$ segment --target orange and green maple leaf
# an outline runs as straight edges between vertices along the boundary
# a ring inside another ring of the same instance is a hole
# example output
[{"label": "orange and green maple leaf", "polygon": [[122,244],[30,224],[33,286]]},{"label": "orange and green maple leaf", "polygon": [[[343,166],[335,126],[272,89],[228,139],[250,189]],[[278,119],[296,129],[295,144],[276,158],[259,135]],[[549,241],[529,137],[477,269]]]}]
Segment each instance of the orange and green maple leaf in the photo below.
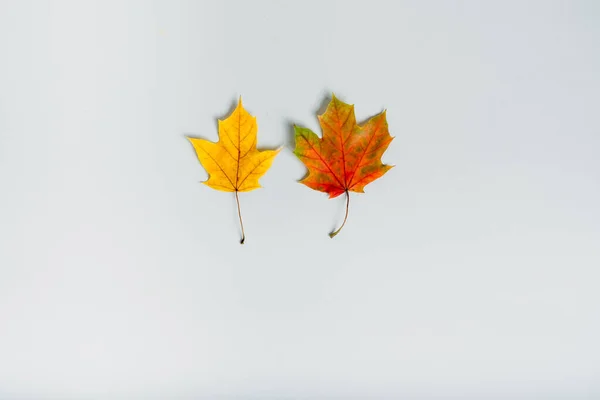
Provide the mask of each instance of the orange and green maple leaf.
[{"label": "orange and green maple leaf", "polygon": [[393,139],[389,134],[385,111],[371,118],[362,125],[357,125],[354,110],[354,106],[341,101],[333,95],[332,99],[323,115],[317,116],[323,133],[321,139],[309,129],[295,126],[295,155],[308,167],[308,174],[300,182],[313,189],[327,193],[331,199],[345,193],[347,197],[346,214],[343,225],[336,231],[330,234],[332,238],[341,230],[347,219],[349,199],[349,191],[363,193],[366,185],[384,175],[393,166],[382,164],[381,157]]},{"label": "orange and green maple leaf", "polygon": [[230,116],[224,120],[218,120],[219,141],[215,143],[204,139],[188,138],[192,144],[199,160],[209,175],[208,181],[202,182],[212,188],[220,191],[235,192],[242,234],[241,243],[244,243],[245,237],[240,208],[238,192],[247,192],[261,187],[258,180],[270,168],[273,161],[280,149],[259,151],[257,147],[257,123],[256,118],[248,113],[243,107],[241,97],[237,106]]}]

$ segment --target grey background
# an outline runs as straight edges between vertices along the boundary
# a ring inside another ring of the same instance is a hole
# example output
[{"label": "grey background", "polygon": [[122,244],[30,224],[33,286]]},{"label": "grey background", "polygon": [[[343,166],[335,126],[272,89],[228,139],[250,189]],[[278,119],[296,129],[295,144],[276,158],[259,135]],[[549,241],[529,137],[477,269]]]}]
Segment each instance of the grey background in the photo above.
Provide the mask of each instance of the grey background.
[{"label": "grey background", "polygon": [[[600,399],[600,246],[600,2],[592,1],[233,2],[167,1],[2,1],[0,11],[0,398],[122,399],[145,398],[363,398]],[[326,235],[342,221],[344,198],[332,200],[297,183],[306,169],[290,152],[291,123],[299,123],[321,133],[315,116],[332,92],[355,107],[360,121],[386,109],[394,141],[382,159],[397,167],[367,187],[364,195],[352,194],[349,223],[334,241]],[[247,109],[258,118],[259,147],[287,146],[261,181],[264,188],[241,196],[248,243],[240,247],[234,197],[198,183],[207,178],[185,134],[217,140],[216,119],[227,115],[240,94]]]}]

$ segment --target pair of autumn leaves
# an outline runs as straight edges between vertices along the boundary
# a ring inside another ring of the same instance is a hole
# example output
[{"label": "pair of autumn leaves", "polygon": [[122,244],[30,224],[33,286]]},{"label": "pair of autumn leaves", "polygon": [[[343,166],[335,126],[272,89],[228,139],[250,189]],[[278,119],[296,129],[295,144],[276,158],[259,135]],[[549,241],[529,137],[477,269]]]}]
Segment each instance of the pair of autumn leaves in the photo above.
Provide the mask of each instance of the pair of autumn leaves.
[{"label": "pair of autumn leaves", "polygon": [[[346,211],[343,223],[335,232],[329,233],[332,238],[340,232],[348,217],[349,191],[362,193],[364,186],[384,175],[392,166],[381,163],[381,157],[393,139],[389,134],[385,111],[371,118],[363,125],[357,125],[354,112],[354,106],[340,101],[334,94],[324,114],[318,117],[323,132],[321,139],[309,129],[295,126],[295,147],[294,154],[308,167],[308,174],[300,182],[313,189],[327,193],[333,198],[346,193]],[[250,191],[260,187],[258,180],[270,167],[275,157],[281,149],[260,151],[256,149],[257,139],[257,126],[256,117],[251,116],[243,107],[241,97],[238,106],[228,118],[218,121],[219,141],[215,143],[204,139],[188,138],[194,147],[200,162],[209,174],[209,179],[203,183],[217,190],[235,193],[242,235],[241,243],[244,243],[245,235],[241,213],[238,193]]]}]

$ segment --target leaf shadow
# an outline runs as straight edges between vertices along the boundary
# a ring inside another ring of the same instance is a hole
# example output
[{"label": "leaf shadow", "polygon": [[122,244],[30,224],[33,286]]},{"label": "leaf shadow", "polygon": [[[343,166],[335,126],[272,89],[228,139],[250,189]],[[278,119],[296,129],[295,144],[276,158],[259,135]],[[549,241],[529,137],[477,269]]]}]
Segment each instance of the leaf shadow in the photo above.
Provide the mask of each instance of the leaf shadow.
[{"label": "leaf shadow", "polygon": [[218,133],[218,122],[219,120],[223,120],[229,117],[233,112],[237,106],[240,98],[242,96],[238,97],[238,100],[233,99],[230,103],[226,113],[224,114],[216,115],[216,114],[212,116],[215,122],[215,125]]},{"label": "leaf shadow", "polygon": [[[284,146],[287,147],[293,154],[295,147],[295,126],[303,127],[307,125],[290,118],[285,118],[286,133],[286,137]],[[314,110],[315,118],[317,121],[317,126],[321,127],[318,121],[318,116],[323,114],[325,111],[332,98],[332,91],[323,91],[323,98],[319,104],[319,106]],[[309,175],[308,169],[306,169],[304,176],[297,181],[298,183]],[[299,164],[305,165],[296,157],[294,157]],[[318,135],[321,135],[321,129],[318,130]]]},{"label": "leaf shadow", "polygon": [[[307,125],[290,118],[286,118],[285,121],[286,128],[286,133],[285,146],[289,148],[293,152],[295,145],[295,133],[294,126],[304,127]],[[332,98],[332,91],[322,91],[323,98],[319,104],[319,105],[314,111],[315,118],[317,122],[317,126],[321,127],[318,120],[318,116],[323,114],[325,111]],[[318,128],[317,132],[320,137],[321,135],[321,130]]]},{"label": "leaf shadow", "polygon": [[[214,138],[216,136],[215,144],[219,140],[218,131],[218,122],[220,119],[224,119],[231,115],[237,106],[237,102],[234,100],[232,100],[229,105],[228,110],[225,115],[213,115],[212,118],[214,119],[216,128],[213,134]],[[199,135],[194,132],[183,132],[183,136],[189,143],[189,139],[203,139],[213,141],[210,137],[212,135]],[[206,174],[206,178],[198,183],[203,183],[209,179],[210,175],[207,170],[203,168]],[[196,155],[196,151],[195,151],[193,146],[190,146],[191,151]]]},{"label": "leaf shadow", "polygon": [[332,91],[328,91],[323,93],[324,95],[323,99],[316,110],[314,112],[316,116],[324,114],[328,106],[332,99],[333,92]]},{"label": "leaf shadow", "polygon": [[[230,103],[226,113],[217,115],[216,114],[211,117],[214,119],[215,131],[217,139],[215,142],[218,141],[218,125],[219,120],[223,120],[230,116],[236,108],[238,104],[236,100],[232,100]],[[189,138],[202,139],[211,140],[206,135],[201,136],[193,132],[183,132],[183,137],[187,139]]]}]

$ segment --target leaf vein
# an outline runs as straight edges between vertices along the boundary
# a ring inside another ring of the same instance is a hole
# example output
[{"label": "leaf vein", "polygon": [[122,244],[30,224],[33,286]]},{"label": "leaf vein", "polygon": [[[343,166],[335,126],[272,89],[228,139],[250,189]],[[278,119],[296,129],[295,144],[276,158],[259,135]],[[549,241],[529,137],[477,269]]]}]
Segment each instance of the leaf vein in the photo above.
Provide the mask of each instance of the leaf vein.
[{"label": "leaf vein", "polygon": [[243,184],[248,177],[253,174],[255,170],[267,160],[270,158],[266,158],[264,159],[263,159],[256,165],[254,167],[244,178],[239,185],[238,189],[242,187]]},{"label": "leaf vein", "polygon": [[328,169],[331,174],[340,185],[340,186],[345,187],[337,176],[333,171],[331,167],[323,158],[320,154],[321,153],[317,152],[315,148],[306,137],[302,136],[301,136],[311,148],[316,153],[320,160]]},{"label": "leaf vein", "polygon": [[232,188],[235,188],[235,186],[232,181],[229,177],[225,171],[217,161],[209,152],[202,148],[201,148],[214,162],[224,175],[232,186]]},{"label": "leaf vein", "polygon": [[350,178],[348,186],[352,186],[352,181],[354,178],[358,169],[358,165],[360,165],[365,155],[371,144],[374,137],[377,136],[376,133],[379,129],[381,125],[384,120],[384,118],[380,118],[376,126],[373,130],[374,133],[371,136],[361,156],[358,161],[357,165],[352,172],[351,178]]}]

